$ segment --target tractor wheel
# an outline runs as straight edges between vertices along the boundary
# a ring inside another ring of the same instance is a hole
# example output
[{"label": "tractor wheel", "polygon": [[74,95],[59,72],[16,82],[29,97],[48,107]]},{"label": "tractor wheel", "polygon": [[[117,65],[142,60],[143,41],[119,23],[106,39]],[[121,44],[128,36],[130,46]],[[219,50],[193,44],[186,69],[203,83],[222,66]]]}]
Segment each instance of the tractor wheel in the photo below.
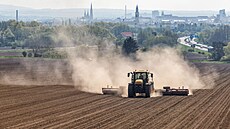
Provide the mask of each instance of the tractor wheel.
[{"label": "tractor wheel", "polygon": [[135,92],[133,86],[134,85],[129,85],[128,88],[128,97],[131,98],[135,97]]},{"label": "tractor wheel", "polygon": [[151,86],[146,86],[145,89],[145,97],[148,98],[150,97],[152,89],[151,90]]}]

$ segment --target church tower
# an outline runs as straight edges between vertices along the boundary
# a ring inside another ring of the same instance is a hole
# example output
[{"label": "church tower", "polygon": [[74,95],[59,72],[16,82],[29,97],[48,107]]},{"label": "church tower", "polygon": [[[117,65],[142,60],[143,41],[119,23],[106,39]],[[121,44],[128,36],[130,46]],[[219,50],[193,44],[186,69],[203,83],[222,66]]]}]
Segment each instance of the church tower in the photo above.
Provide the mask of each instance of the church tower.
[{"label": "church tower", "polygon": [[90,20],[93,20],[93,9],[92,4],[91,2],[90,13]]},{"label": "church tower", "polygon": [[139,23],[139,12],[138,5],[136,6],[135,19],[135,23]]}]

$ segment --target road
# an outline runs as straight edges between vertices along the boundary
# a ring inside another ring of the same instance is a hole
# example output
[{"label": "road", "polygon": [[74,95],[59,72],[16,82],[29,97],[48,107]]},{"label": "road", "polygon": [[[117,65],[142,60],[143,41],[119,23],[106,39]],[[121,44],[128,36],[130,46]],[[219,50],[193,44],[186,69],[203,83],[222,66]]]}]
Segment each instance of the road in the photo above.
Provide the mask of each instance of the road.
[{"label": "road", "polygon": [[[190,47],[193,45],[195,45],[195,48],[203,51],[207,51],[206,52],[210,50],[208,49],[213,49],[213,47],[211,46],[206,45],[198,43],[195,41],[193,40],[195,39],[191,40],[190,40],[189,36],[185,36],[185,37],[178,38],[178,42],[183,45]],[[186,41],[184,40],[189,39]]]}]

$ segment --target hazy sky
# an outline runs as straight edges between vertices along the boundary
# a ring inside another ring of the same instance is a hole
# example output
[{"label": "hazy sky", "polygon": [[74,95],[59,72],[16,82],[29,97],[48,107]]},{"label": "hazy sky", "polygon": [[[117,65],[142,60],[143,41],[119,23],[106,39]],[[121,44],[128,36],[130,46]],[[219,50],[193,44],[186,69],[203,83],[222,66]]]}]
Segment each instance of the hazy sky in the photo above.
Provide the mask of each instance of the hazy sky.
[{"label": "hazy sky", "polygon": [[128,9],[135,9],[135,5],[138,4],[140,9],[143,10],[153,10],[157,9],[162,10],[214,10],[225,9],[230,12],[230,0],[0,0],[0,4],[4,4],[20,6],[35,8],[51,8],[55,9],[64,8],[87,8],[89,7],[91,2],[93,3],[93,7],[96,8],[108,8],[119,9],[123,9],[126,4]]}]

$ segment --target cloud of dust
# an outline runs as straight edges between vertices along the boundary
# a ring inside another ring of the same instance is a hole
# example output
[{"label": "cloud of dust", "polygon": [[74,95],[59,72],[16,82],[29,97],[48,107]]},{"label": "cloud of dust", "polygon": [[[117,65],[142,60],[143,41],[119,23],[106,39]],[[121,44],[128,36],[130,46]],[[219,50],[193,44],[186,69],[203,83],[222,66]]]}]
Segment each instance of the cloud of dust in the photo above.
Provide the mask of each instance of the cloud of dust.
[{"label": "cloud of dust", "polygon": [[[112,44],[114,43],[104,40],[100,40],[96,37],[92,35],[89,35],[84,37],[87,38],[86,42],[80,42],[85,45],[83,45],[72,50],[69,49],[67,50],[69,57],[68,59],[73,68],[72,78],[74,82],[75,87],[86,92],[101,93],[101,88],[106,87],[107,85],[115,87],[123,86],[127,86],[131,79],[127,77],[127,73],[139,69],[144,70],[148,70],[154,74],[154,81],[156,89],[161,89],[165,86],[169,86],[173,88],[182,88],[182,86],[191,90],[196,89],[208,88],[202,81],[200,77],[199,70],[194,67],[189,65],[183,58],[179,52],[175,48],[163,47],[157,47],[148,52],[138,52],[137,57],[138,60],[135,61],[114,52],[115,47],[113,46],[106,47],[106,50],[100,52],[96,46],[91,46],[88,44],[99,44],[96,42],[102,42],[102,44]],[[66,31],[60,31],[59,33],[61,37],[65,36]],[[69,43],[71,41],[65,41]]]},{"label": "cloud of dust", "polygon": [[[108,41],[109,40],[100,39],[93,35],[89,34],[90,33],[85,34],[82,32],[77,36],[81,37],[79,42],[77,42],[77,47],[72,47],[74,48],[67,47],[65,51],[68,53],[68,60],[73,70],[72,78],[76,88],[83,91],[95,93],[101,93],[103,87],[107,87],[107,85],[114,87],[125,86],[130,80],[127,76],[127,71],[129,72],[133,70],[131,64],[127,65],[130,59],[123,57],[119,54],[115,54],[115,47],[112,42]],[[65,39],[66,41],[62,43],[71,43],[69,35],[65,35],[68,33],[66,29],[62,30],[59,30],[56,37],[60,38],[61,40]],[[99,43],[102,48],[97,48]],[[81,30],[85,30],[81,28]],[[74,46],[74,44],[71,45]]]},{"label": "cloud of dust", "polygon": [[[191,90],[196,89],[209,88],[214,85],[214,81],[210,80],[208,88],[205,83],[203,83],[199,73],[199,70],[187,63],[175,48],[164,47],[156,47],[148,52],[137,52],[137,60],[130,59],[119,54],[120,49],[115,48],[112,42],[108,40],[102,39],[88,33],[84,28],[80,27],[78,32],[76,32],[77,40],[73,42],[67,29],[59,29],[53,37],[56,37],[55,41],[60,45],[65,46],[63,49],[67,52],[68,56],[67,63],[68,61],[68,66],[57,63],[52,63],[48,65],[41,61],[23,64],[25,67],[24,71],[22,75],[13,73],[4,76],[0,81],[5,83],[26,84],[52,84],[58,85],[59,84],[71,84],[73,83],[76,88],[83,91],[95,93],[102,93],[102,88],[108,85],[117,88],[121,86],[127,86],[131,79],[127,77],[127,73],[136,70],[148,70],[154,74],[154,79],[155,89],[161,89],[165,86],[169,86],[175,88],[181,87],[188,88]],[[72,77],[72,82],[68,83],[68,79],[63,79],[69,75],[62,74],[67,71],[62,71],[63,67],[68,67],[69,73]],[[12,80],[16,77],[18,81]],[[97,47],[100,43],[101,48]]]},{"label": "cloud of dust", "polygon": [[[71,75],[72,73],[66,64],[64,60],[60,62],[56,60],[49,60],[49,61],[41,59],[8,59],[7,64],[10,66],[6,66],[2,65],[6,68],[0,72],[0,84],[3,85],[21,85],[25,86],[38,85],[44,85],[42,86],[49,85],[71,85],[74,83],[67,76],[67,75]],[[17,64],[13,63],[17,61]]]},{"label": "cloud of dust", "polygon": [[141,67],[148,69],[154,73],[155,83],[155,87],[160,89],[164,86],[169,86],[174,88],[178,88],[184,86],[184,88],[195,89],[199,89],[203,87],[204,87],[204,85],[200,78],[199,74],[199,70],[194,67],[190,66],[183,58],[177,50],[173,48],[155,48],[150,51],[151,52],[145,53],[140,53],[138,57],[142,59],[141,63]]}]

